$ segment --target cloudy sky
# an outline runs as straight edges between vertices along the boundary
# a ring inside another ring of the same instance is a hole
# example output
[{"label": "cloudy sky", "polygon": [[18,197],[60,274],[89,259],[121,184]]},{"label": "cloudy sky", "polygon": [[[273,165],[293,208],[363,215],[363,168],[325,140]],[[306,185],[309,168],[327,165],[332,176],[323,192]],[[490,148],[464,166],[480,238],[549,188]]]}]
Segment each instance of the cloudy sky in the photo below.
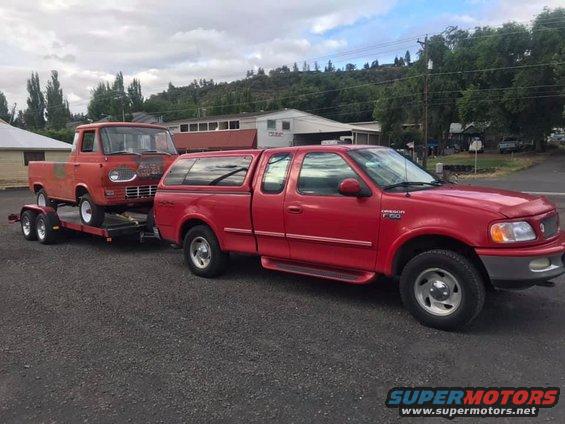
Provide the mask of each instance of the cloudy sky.
[{"label": "cloudy sky", "polygon": [[360,63],[376,58],[383,62],[410,49],[416,51],[415,37],[422,34],[441,32],[446,26],[455,25],[465,28],[514,20],[525,23],[546,6],[553,7],[562,4],[562,0],[332,0],[225,0],[221,1],[163,0],[0,0],[0,90],[5,93],[10,104],[17,102],[19,108],[25,108],[26,81],[31,71],[39,71],[43,86],[52,69],[58,70],[64,91],[73,112],[85,112],[90,90],[99,80],[112,80],[116,72],[123,71],[127,82],[135,77],[141,79],[144,96],[166,89],[169,81],[176,85],[185,85],[196,77],[225,81],[243,78],[247,69],[262,67],[267,69],[285,64],[319,61],[324,64],[330,56],[340,66],[348,62]]}]

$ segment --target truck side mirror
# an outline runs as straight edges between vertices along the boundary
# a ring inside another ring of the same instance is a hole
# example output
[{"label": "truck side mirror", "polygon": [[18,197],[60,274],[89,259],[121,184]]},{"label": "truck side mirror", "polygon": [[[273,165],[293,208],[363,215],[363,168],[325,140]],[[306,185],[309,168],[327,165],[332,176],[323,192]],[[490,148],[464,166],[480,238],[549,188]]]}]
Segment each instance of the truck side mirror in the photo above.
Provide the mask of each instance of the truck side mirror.
[{"label": "truck side mirror", "polygon": [[353,178],[347,178],[340,182],[339,187],[339,191],[341,195],[348,196],[354,196],[356,197],[361,195],[361,186],[357,179]]}]

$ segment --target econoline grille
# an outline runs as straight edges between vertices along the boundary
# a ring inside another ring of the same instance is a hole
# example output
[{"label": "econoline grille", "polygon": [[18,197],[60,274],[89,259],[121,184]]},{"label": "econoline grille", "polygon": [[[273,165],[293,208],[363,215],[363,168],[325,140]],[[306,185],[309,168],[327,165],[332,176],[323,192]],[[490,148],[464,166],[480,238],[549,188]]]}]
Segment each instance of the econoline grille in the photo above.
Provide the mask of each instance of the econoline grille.
[{"label": "econoline grille", "polygon": [[558,215],[556,214],[542,220],[540,226],[540,228],[545,238],[549,238],[553,236],[557,233],[558,229]]},{"label": "econoline grille", "polygon": [[157,189],[157,185],[149,185],[145,186],[134,186],[126,187],[126,198],[143,198],[154,197]]}]

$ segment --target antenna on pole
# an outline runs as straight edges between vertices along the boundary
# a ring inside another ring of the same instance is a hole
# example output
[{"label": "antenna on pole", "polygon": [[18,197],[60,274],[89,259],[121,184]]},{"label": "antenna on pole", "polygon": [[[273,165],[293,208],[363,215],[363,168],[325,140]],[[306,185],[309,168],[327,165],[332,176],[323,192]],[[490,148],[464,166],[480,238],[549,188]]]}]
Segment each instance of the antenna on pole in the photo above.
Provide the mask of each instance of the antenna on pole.
[{"label": "antenna on pole", "polygon": [[428,148],[428,97],[429,75],[430,71],[433,67],[433,62],[429,59],[428,44],[428,35],[426,34],[424,42],[416,41],[423,46],[423,51],[425,67],[424,94],[423,128],[424,136],[423,145],[424,149],[423,153],[422,162],[423,167],[426,168],[427,164]]}]

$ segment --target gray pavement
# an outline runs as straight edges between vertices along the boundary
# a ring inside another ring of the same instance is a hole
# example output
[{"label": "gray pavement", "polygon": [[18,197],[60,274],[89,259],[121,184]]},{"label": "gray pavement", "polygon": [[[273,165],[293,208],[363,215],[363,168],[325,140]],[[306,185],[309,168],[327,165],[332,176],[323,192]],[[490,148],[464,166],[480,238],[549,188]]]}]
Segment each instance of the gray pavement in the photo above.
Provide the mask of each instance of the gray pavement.
[{"label": "gray pavement", "polygon": [[[384,408],[386,393],[393,386],[562,386],[565,379],[565,278],[560,278],[556,288],[535,287],[526,291],[489,293],[483,313],[466,331],[449,333],[422,327],[403,309],[395,282],[385,280],[359,287],[263,270],[255,257],[233,256],[228,274],[212,281],[192,276],[184,265],[181,253],[158,241],[140,245],[130,239],[109,243],[87,236],[71,236],[58,245],[46,246],[24,240],[17,225],[6,224],[6,216],[34,198],[26,191],[0,192],[0,415],[1,423],[42,422],[279,422],[283,423],[340,422],[381,423],[398,421],[397,411]],[[541,410],[539,421],[565,422],[564,401],[554,409]],[[561,161],[537,166],[544,174],[562,176]],[[545,191],[556,187],[542,184],[527,186]],[[480,421],[511,422],[507,418]],[[472,419],[455,421],[478,422]]]}]

